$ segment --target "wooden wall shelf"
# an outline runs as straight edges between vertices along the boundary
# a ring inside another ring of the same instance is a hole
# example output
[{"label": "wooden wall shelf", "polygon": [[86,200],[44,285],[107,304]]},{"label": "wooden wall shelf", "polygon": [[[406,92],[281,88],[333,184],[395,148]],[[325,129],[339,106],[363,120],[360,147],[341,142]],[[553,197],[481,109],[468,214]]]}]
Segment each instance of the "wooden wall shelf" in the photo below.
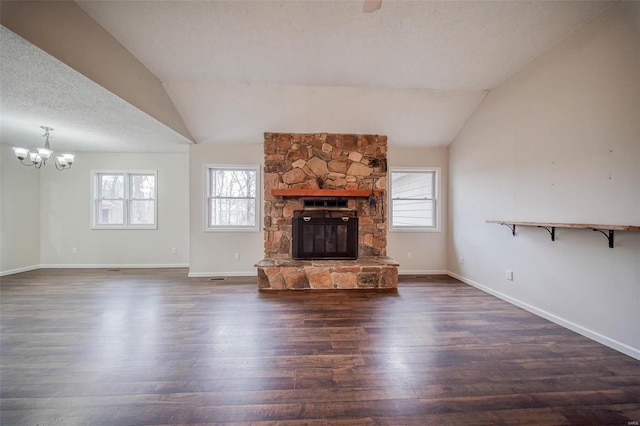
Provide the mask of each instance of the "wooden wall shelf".
[{"label": "wooden wall shelf", "polygon": [[330,189],[271,189],[271,195],[275,197],[368,197],[372,195],[381,196],[383,192],[382,190],[372,190],[368,189],[360,190]]},{"label": "wooden wall shelf", "polygon": [[640,232],[640,226],[626,225],[615,225],[593,224],[569,223],[537,222],[500,221],[498,220],[487,220],[486,223],[498,224],[506,226],[510,228],[514,237],[516,234],[516,226],[526,226],[542,228],[548,231],[552,241],[555,241],[555,229],[557,228],[590,229],[594,231],[602,233],[608,239],[610,248],[614,248],[614,231],[621,231]]}]

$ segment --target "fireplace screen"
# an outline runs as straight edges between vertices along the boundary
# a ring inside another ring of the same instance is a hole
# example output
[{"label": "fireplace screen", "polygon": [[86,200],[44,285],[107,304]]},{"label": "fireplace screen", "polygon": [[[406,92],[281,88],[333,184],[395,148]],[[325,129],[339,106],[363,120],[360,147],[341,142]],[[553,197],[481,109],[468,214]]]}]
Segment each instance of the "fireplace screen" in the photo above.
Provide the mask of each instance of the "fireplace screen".
[{"label": "fireplace screen", "polygon": [[293,220],[292,238],[293,258],[298,260],[305,259],[357,259],[358,249],[358,218],[350,212],[308,212],[302,211],[295,214]]}]

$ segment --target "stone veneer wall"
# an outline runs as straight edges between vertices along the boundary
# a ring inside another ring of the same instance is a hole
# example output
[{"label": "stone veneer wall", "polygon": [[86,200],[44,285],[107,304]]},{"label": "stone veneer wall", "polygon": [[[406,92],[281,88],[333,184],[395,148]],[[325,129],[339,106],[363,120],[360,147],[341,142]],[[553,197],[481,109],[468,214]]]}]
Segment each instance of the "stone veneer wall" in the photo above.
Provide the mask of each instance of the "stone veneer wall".
[{"label": "stone veneer wall", "polygon": [[323,133],[316,134],[264,133],[264,205],[265,209],[264,228],[265,259],[282,259],[291,258],[292,219],[294,210],[303,210],[302,199],[272,197],[271,188],[338,189],[382,189],[381,195],[370,198],[348,198],[348,209],[357,211],[359,221],[358,256],[386,256],[386,198],[383,193],[386,188],[387,166],[387,137],[375,135],[331,134]]}]

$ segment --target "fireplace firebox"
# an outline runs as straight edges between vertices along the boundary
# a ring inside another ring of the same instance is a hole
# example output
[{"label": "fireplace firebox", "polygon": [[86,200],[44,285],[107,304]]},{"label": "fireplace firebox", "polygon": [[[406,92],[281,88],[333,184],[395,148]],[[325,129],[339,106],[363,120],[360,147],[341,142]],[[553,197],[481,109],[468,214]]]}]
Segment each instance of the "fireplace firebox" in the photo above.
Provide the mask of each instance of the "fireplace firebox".
[{"label": "fireplace firebox", "polygon": [[292,220],[292,258],[298,260],[323,259],[358,259],[358,219],[356,213],[352,211],[311,210],[295,211]]}]

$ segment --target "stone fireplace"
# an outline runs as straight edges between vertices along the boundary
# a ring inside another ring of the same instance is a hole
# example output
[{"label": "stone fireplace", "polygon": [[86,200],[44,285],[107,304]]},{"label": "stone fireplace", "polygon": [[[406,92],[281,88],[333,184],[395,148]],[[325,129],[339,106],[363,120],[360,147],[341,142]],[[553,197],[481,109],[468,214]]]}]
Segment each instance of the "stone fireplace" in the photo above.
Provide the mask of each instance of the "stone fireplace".
[{"label": "stone fireplace", "polygon": [[386,256],[387,225],[386,221],[387,137],[377,135],[264,133],[264,244],[265,258],[257,264],[259,289],[397,288],[397,263]]}]

